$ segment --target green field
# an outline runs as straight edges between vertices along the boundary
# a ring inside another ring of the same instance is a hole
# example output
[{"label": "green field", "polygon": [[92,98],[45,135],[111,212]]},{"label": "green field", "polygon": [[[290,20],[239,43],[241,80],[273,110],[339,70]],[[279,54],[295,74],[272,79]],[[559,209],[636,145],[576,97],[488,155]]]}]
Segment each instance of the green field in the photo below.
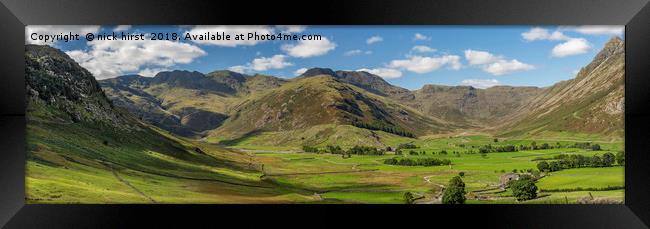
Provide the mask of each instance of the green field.
[{"label": "green field", "polygon": [[[439,196],[441,188],[453,177],[464,171],[463,180],[466,184],[467,195],[478,199],[468,198],[468,203],[520,203],[515,200],[509,190],[497,190],[500,176],[513,171],[537,170],[535,159],[545,158],[550,159],[559,154],[576,154],[588,156],[599,155],[608,152],[615,152],[623,148],[623,142],[601,142],[602,150],[598,151],[576,148],[561,148],[541,150],[526,150],[515,152],[501,152],[489,153],[485,156],[475,153],[464,153],[488,143],[494,146],[509,145],[529,145],[534,141],[539,145],[545,143],[552,145],[570,145],[575,141],[548,141],[537,139],[500,139],[496,144],[493,137],[485,135],[426,138],[410,141],[419,147],[413,151],[426,153],[422,155],[410,155],[406,153],[397,157],[414,158],[424,158],[428,157],[451,160],[452,164],[448,166],[400,166],[383,164],[384,159],[396,157],[394,154],[377,156],[365,155],[353,155],[349,159],[337,154],[321,153],[299,153],[300,149],[288,147],[279,152],[275,147],[252,146],[246,145],[247,141],[233,147],[239,149],[255,149],[248,151],[255,154],[258,161],[264,164],[264,171],[267,179],[281,185],[310,190],[319,193],[323,199],[334,199],[355,203],[404,203],[403,194],[408,191],[425,195],[424,201]],[[580,197],[592,196],[623,200],[624,174],[624,167],[616,165],[612,167],[567,169],[544,174],[536,183],[540,190],[556,189],[597,188],[618,187],[617,190],[599,191],[539,192],[539,198],[522,203],[556,203],[565,202],[574,203]],[[440,154],[440,150],[446,150],[448,154]],[[460,154],[452,154],[454,150]]]},{"label": "green field", "polygon": [[[441,191],[450,179],[463,171],[467,194],[467,203],[575,203],[578,199],[589,196],[620,200],[624,200],[624,166],[568,169],[548,173],[536,182],[540,192],[537,199],[523,202],[516,202],[509,189],[498,189],[499,177],[514,170],[521,172],[536,168],[538,159],[549,159],[560,154],[601,155],[606,152],[615,152],[623,148],[623,142],[601,142],[602,151],[577,148],[562,148],[539,150],[523,150],[515,152],[495,152],[482,155],[476,152],[479,147],[488,144],[493,146],[542,144],[557,145],[571,145],[574,141],[547,141],[539,139],[513,139],[501,138],[494,142],[494,137],[487,135],[453,136],[435,136],[412,139],[381,133],[382,141],[396,146],[401,143],[411,143],[419,147],[413,150],[425,155],[410,155],[405,148],[401,156],[388,151],[386,155],[353,155],[347,159],[338,154],[302,152],[301,147],[293,145],[280,147],[251,144],[261,142],[259,138],[246,139],[226,148],[213,143],[184,139],[153,128],[154,133],[127,134],[81,123],[64,123],[41,119],[35,112],[28,126],[27,199],[28,203],[378,203],[404,203],[403,193],[410,192],[423,196],[418,203],[439,203]],[[443,166],[404,166],[383,164],[384,160],[392,157],[450,159],[452,164]],[[614,190],[594,191],[607,187],[618,187]],[[204,153],[195,152],[193,148],[200,148]],[[267,141],[269,135],[261,135]],[[442,149],[449,153],[441,154]]]}]

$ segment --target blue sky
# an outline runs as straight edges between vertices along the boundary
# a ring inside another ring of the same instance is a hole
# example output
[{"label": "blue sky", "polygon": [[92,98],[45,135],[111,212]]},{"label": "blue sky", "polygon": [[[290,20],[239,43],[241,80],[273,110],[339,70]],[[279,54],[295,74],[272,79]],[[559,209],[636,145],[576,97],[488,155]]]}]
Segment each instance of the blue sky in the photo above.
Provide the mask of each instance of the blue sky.
[{"label": "blue sky", "polygon": [[573,78],[579,69],[587,64],[612,36],[623,36],[623,26],[392,26],[240,26],[234,27],[212,26],[43,26],[28,26],[25,33],[55,34],[70,31],[74,33],[108,33],[114,31],[131,33],[138,32],[171,32],[199,34],[209,31],[213,33],[221,31],[232,34],[252,32],[265,33],[318,34],[326,38],[318,41],[92,41],[57,42],[49,44],[61,49],[90,71],[99,79],[110,78],[126,74],[139,74],[151,76],[160,71],[180,69],[208,73],[215,70],[229,69],[249,74],[257,73],[292,78],[306,68],[323,67],[339,70],[364,70],[381,76],[392,84],[411,89],[419,89],[425,84],[460,85],[471,85],[483,88],[496,85],[535,86],[549,86],[559,81]]}]

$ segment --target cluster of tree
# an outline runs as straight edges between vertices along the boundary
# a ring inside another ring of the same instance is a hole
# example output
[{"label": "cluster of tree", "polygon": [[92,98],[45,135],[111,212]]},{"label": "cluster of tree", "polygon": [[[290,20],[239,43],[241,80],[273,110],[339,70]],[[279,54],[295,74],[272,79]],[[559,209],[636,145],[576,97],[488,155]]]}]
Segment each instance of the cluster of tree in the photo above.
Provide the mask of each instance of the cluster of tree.
[{"label": "cluster of tree", "polygon": [[340,146],[336,146],[328,145],[326,147],[326,151],[333,154],[344,154],[345,152]]},{"label": "cluster of tree", "polygon": [[418,148],[415,144],[411,143],[402,143],[397,146],[396,150],[405,149],[414,149]]},{"label": "cluster of tree", "polygon": [[371,124],[358,121],[355,121],[351,123],[353,126],[366,129],[373,130],[378,130],[402,136],[411,138],[415,138],[416,136],[412,133],[406,131],[396,127],[387,125],[382,123],[375,123]]},{"label": "cluster of tree", "polygon": [[537,164],[537,168],[541,171],[551,172],[558,171],[564,169],[587,167],[611,167],[614,163],[619,161],[619,158],[623,158],[619,164],[622,165],[624,164],[624,153],[617,154],[618,158],[612,153],[606,153],[601,156],[596,155],[589,157],[582,155],[578,155],[574,154],[570,155],[562,154],[555,156],[556,161],[546,162],[547,161],[542,161]]},{"label": "cluster of tree", "polygon": [[303,146],[302,148],[304,152],[317,153],[324,153],[341,154],[350,157],[351,154],[362,155],[384,155],[385,153],[384,149],[379,149],[374,147],[364,146],[355,146],[347,150],[345,150],[339,146],[327,145],[324,149],[320,149],[316,147],[308,146]]},{"label": "cluster of tree", "polygon": [[598,144],[592,144],[588,142],[579,142],[575,143],[571,146],[569,146],[573,148],[590,149],[594,151],[598,151],[601,150],[601,146]]},{"label": "cluster of tree", "polygon": [[394,165],[407,166],[429,166],[450,165],[451,161],[447,159],[429,158],[390,158],[384,160],[384,164]]},{"label": "cluster of tree", "polygon": [[317,153],[319,152],[319,149],[317,147],[307,146],[303,146],[303,150],[304,152]]},{"label": "cluster of tree", "polygon": [[512,191],[514,197],[519,201],[529,200],[537,197],[537,191],[538,189],[534,182],[533,177],[528,175],[521,175],[518,180],[513,180],[508,184]]},{"label": "cluster of tree", "polygon": [[497,146],[493,146],[490,144],[482,146],[479,149],[479,153],[482,154],[484,154],[494,152],[514,152],[518,151],[517,147],[514,145],[507,145]]},{"label": "cluster of tree", "polygon": [[364,146],[354,146],[347,151],[348,154],[365,155],[384,155],[385,153],[383,149],[378,149],[374,147]]},{"label": "cluster of tree", "polygon": [[465,196],[466,192],[465,191],[465,184],[462,180],[460,176],[455,176],[450,180],[448,185],[444,190],[442,198],[442,203],[445,204],[464,204],[466,199]]}]

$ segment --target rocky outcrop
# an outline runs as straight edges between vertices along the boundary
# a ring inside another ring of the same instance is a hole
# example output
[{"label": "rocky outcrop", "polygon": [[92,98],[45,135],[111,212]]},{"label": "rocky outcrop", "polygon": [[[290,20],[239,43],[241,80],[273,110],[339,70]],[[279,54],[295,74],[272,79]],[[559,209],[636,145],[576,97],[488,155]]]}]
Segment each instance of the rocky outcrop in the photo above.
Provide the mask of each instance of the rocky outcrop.
[{"label": "rocky outcrop", "polygon": [[26,84],[28,109],[35,109],[35,107],[44,107],[43,111],[48,112],[47,116],[53,116],[64,121],[68,120],[72,122],[87,122],[100,123],[126,129],[139,129],[139,127],[131,125],[130,116],[114,109],[113,104],[106,97],[99,84],[90,72],[80,66],[66,54],[57,49],[48,46],[26,45],[25,57],[26,61]]}]

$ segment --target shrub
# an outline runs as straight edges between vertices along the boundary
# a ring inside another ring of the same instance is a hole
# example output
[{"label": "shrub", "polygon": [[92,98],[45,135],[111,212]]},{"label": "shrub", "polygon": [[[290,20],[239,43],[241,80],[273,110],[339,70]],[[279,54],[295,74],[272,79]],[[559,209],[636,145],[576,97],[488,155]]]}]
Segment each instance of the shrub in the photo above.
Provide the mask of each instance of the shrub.
[{"label": "shrub", "polygon": [[591,149],[594,151],[600,151],[601,149],[600,145],[599,144],[595,144],[591,146]]}]

